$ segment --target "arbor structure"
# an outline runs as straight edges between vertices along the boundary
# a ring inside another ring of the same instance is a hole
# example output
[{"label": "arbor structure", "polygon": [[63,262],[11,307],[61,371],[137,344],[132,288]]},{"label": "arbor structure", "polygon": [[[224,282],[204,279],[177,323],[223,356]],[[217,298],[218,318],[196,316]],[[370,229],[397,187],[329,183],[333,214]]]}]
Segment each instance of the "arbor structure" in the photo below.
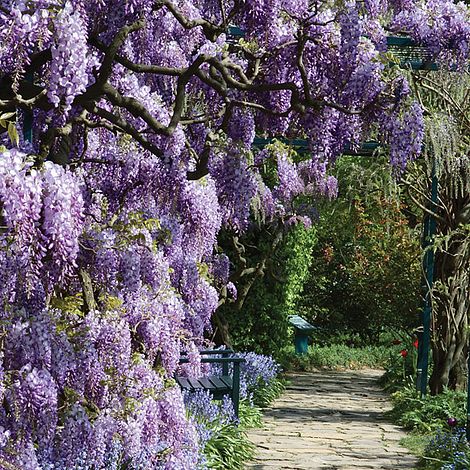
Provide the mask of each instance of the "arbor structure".
[{"label": "arbor structure", "polygon": [[[172,380],[181,349],[187,349],[194,370],[200,366],[197,352],[218,303],[218,291],[225,289],[235,295],[228,259],[216,250],[220,227],[239,235],[249,230],[253,211],[264,224],[309,223],[307,209],[296,201],[305,194],[335,194],[335,180],[327,176],[327,169],[346,145],[357,146],[371,132],[390,147],[391,162],[399,171],[420,152],[423,131],[422,108],[411,99],[407,81],[398,69],[385,72],[385,28],[407,33],[430,46],[437,60],[458,61],[468,52],[468,13],[463,5],[447,1],[376,1],[232,0],[28,1],[0,0],[0,123],[4,128],[0,158],[1,248],[1,351],[0,466],[25,469],[76,468],[197,468],[199,455],[193,424],[186,419],[180,392]],[[310,142],[311,158],[295,163],[286,151],[251,153],[254,135],[304,137]],[[226,34],[231,23],[244,29],[244,39],[232,39]]]}]

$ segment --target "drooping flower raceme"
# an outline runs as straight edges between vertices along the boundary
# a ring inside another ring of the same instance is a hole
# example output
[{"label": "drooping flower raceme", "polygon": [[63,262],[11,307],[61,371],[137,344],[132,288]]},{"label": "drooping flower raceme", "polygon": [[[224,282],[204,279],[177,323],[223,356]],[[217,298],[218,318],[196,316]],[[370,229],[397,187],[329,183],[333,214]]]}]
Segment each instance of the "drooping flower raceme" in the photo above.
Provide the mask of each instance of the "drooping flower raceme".
[{"label": "drooping flower raceme", "polygon": [[52,58],[49,84],[48,97],[51,102],[54,106],[58,106],[62,102],[64,105],[64,111],[68,112],[71,108],[72,103],[75,97],[80,93],[84,92],[89,80],[87,69],[88,64],[87,61],[88,48],[87,43],[87,34],[84,20],[82,17],[82,9],[75,9],[71,1],[66,1],[64,7],[59,13],[55,19],[54,24],[56,30],[55,39],[55,43],[51,49]]},{"label": "drooping flower raceme", "polygon": [[[449,0],[410,0],[327,2],[280,0],[226,2],[203,0],[161,2],[156,9],[154,0],[49,1],[0,0],[0,74],[2,85],[0,140],[0,317],[5,328],[0,367],[0,459],[25,470],[138,468],[184,470],[196,468],[201,459],[195,422],[186,417],[181,391],[172,385],[181,351],[188,352],[192,372],[199,371],[197,348],[211,329],[211,318],[219,303],[218,290],[224,290],[234,300],[237,286],[230,282],[230,261],[220,253],[220,231],[239,236],[256,224],[310,223],[311,205],[298,202],[336,194],[336,183],[327,170],[346,147],[357,148],[372,129],[378,129],[382,143],[390,145],[391,162],[399,171],[420,152],[423,122],[420,107],[412,103],[405,83],[384,73],[385,31],[406,32],[427,48],[442,66],[460,64],[468,57],[468,9]],[[269,150],[253,149],[255,135],[268,138],[306,139],[309,152],[300,158],[281,145]],[[255,358],[246,367],[270,371],[272,366]],[[227,20],[245,30],[243,39],[227,26]],[[33,143],[23,138],[32,129]],[[265,372],[253,373],[262,381]]]},{"label": "drooping flower raceme", "polygon": [[32,162],[27,159],[25,154],[15,150],[0,152],[0,197],[3,207],[3,216],[10,230],[1,236],[14,239],[15,243],[9,247],[23,259],[22,267],[28,289],[32,288],[31,279],[40,275],[40,270],[45,268],[51,283],[62,282],[67,274],[71,273],[78,255],[78,240],[83,228],[83,201],[79,182],[76,176],[51,162],[46,162],[43,169],[37,170],[32,167]]}]

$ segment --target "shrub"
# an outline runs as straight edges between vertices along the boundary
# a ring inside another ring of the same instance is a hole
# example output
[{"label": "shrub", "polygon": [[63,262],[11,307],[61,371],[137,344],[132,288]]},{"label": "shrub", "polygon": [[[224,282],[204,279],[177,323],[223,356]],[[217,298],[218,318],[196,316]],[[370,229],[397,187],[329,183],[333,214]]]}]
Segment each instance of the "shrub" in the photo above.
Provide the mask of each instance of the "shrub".
[{"label": "shrub", "polygon": [[[401,204],[399,192],[390,179],[390,175],[382,160],[367,161],[355,158],[342,158],[336,168],[339,184],[339,198],[321,209],[319,222],[315,225],[318,239],[313,249],[313,260],[299,307],[307,319],[334,333],[338,331],[355,333],[370,344],[375,344],[385,329],[410,329],[414,326],[420,304],[420,280],[421,272],[419,238],[412,228],[404,214],[410,212]],[[384,197],[384,188],[389,188],[390,194]]]},{"label": "shrub", "polygon": [[421,398],[413,385],[409,385],[391,395],[394,407],[390,414],[398,423],[408,429],[423,433],[435,432],[448,426],[446,421],[450,418],[454,418],[461,423],[465,422],[466,414],[465,406],[466,402],[466,394],[461,392],[446,390],[441,394],[434,396],[428,396]]},{"label": "shrub", "polygon": [[468,470],[470,467],[470,447],[466,439],[465,428],[458,428],[447,430],[440,430],[430,441],[425,449],[423,458],[427,469],[446,470]]},{"label": "shrub", "polygon": [[[292,332],[289,326],[288,318],[290,314],[297,313],[297,304],[309,272],[309,268],[312,261],[310,254],[316,241],[315,228],[307,229],[301,224],[297,224],[286,231],[281,242],[267,263],[263,276],[257,277],[253,282],[250,276],[247,283],[252,283],[242,309],[238,311],[233,303],[226,303],[219,308],[218,313],[227,320],[232,341],[233,347],[238,350],[249,350],[264,354],[269,354],[277,359],[280,349],[287,346],[291,341]],[[249,266],[255,266],[259,264],[264,254],[271,249],[273,235],[270,231],[258,232],[251,232],[242,239],[246,252],[243,258],[248,260]],[[237,287],[241,293],[245,287],[242,283]],[[237,260],[236,256],[228,251],[232,260]],[[240,266],[236,264],[235,271],[240,270]]]}]

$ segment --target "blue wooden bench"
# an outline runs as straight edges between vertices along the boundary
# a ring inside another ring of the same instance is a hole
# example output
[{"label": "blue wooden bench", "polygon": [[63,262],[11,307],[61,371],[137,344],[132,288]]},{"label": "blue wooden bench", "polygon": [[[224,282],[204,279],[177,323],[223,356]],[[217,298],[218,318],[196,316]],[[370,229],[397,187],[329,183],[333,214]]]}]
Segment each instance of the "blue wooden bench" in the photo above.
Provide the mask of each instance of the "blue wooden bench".
[{"label": "blue wooden bench", "polygon": [[[200,351],[202,363],[221,364],[221,375],[212,375],[204,377],[190,377],[176,376],[175,379],[182,389],[192,392],[199,390],[208,390],[216,400],[222,399],[225,395],[229,395],[233,404],[235,413],[238,418],[239,413],[240,391],[240,364],[246,360],[244,358],[233,356],[234,352],[230,349],[220,350],[215,349],[213,350],[204,350]],[[180,364],[189,363],[188,358],[184,357],[185,353],[180,359]],[[230,375],[229,364],[233,364],[232,372]]]}]

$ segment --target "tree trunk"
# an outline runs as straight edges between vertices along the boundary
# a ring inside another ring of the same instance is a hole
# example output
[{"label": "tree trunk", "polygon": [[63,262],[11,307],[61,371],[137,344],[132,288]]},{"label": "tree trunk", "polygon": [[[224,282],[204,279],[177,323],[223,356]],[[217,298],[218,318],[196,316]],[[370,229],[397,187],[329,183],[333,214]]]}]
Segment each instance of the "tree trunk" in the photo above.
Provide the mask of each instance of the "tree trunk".
[{"label": "tree trunk", "polygon": [[432,350],[433,356],[433,372],[430,379],[430,390],[433,395],[440,393],[447,387],[454,388],[461,388],[465,382],[466,359],[468,336],[468,315],[470,308],[469,283],[469,241],[460,231],[454,231],[451,235],[448,242],[436,253],[435,278],[433,292]]},{"label": "tree trunk", "polygon": [[465,345],[462,353],[459,360],[454,368],[451,369],[449,376],[449,382],[448,387],[454,390],[463,391],[467,390],[467,374],[467,365],[468,345]]},{"label": "tree trunk", "polygon": [[217,346],[226,346],[232,349],[232,342],[229,331],[229,325],[224,315],[219,311],[221,310],[216,310],[213,315],[211,319],[214,333],[212,339]]}]

